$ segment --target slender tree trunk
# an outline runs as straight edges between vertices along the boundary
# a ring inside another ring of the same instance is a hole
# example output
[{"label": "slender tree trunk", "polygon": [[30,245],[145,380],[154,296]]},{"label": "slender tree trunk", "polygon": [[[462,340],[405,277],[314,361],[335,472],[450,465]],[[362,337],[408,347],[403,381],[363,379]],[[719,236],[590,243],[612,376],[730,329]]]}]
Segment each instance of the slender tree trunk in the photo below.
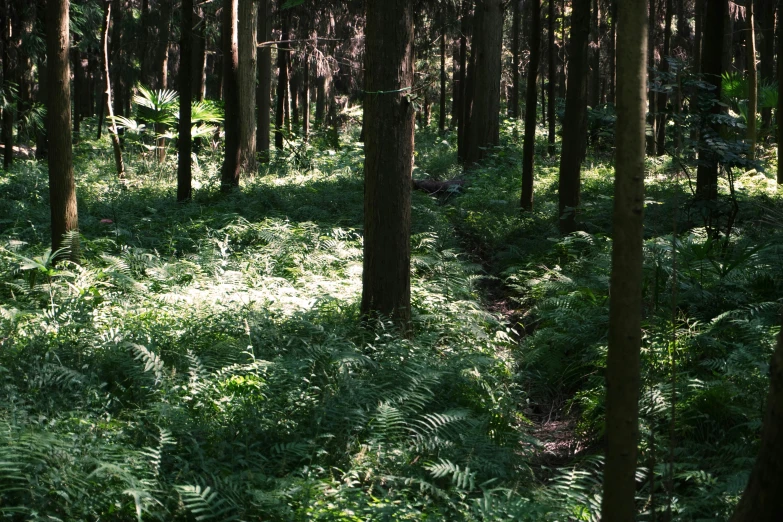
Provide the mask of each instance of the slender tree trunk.
[{"label": "slender tree trunk", "polygon": [[[45,57],[39,57],[38,62],[38,84],[37,101],[48,108],[49,104],[48,99],[48,63]],[[36,149],[35,158],[40,161],[48,158],[48,134],[47,132],[48,124],[44,124],[41,128],[37,129],[36,134]]]},{"label": "slender tree trunk", "polygon": [[608,99],[608,103],[615,104],[616,102],[616,91],[615,87],[616,81],[616,36],[617,14],[617,0],[609,0],[611,5],[611,22],[610,35],[608,47],[608,69],[609,67],[608,76],[608,86],[609,90]]},{"label": "slender tree trunk", "polygon": [[[721,81],[723,57],[724,31],[724,23],[727,17],[727,0],[707,0],[705,13],[703,43],[702,68],[705,81],[713,86],[715,90],[707,95],[716,100],[710,112],[714,114],[720,114],[720,107],[717,102],[721,95]],[[696,196],[698,200],[707,201],[717,200],[718,158],[706,140],[710,133],[717,133],[718,131],[714,124],[708,124],[706,129],[701,133],[699,147],[699,164],[697,170],[697,181]]]},{"label": "slender tree trunk", "polygon": [[392,318],[404,332],[409,331],[410,314],[410,270],[411,178],[413,162],[414,128],[414,109],[408,98],[408,89],[413,83],[413,10],[411,0],[370,0],[367,9],[365,72],[365,107],[367,124],[365,140],[364,237],[363,287],[361,305],[362,314],[371,317],[377,314]]},{"label": "slender tree trunk", "polygon": [[[194,12],[193,0],[182,0],[182,15],[180,31],[180,43],[181,63],[178,78],[180,102],[178,138],[177,201],[182,202],[191,199],[192,193],[192,136],[191,132],[192,120],[193,81],[193,50],[192,52]],[[254,38],[250,44],[255,48],[256,43]]]},{"label": "slender tree trunk", "polygon": [[[271,86],[272,72],[271,63],[271,45],[258,48],[258,79],[256,100],[257,104],[257,149],[261,162],[265,163],[269,161],[270,142]],[[258,17],[258,22],[257,26],[259,42],[271,42],[271,11],[270,0],[259,0]]]},{"label": "slender tree trunk", "polygon": [[49,182],[51,217],[52,251],[55,252],[64,247],[70,249],[66,255],[71,261],[78,262],[79,258],[78,234],[72,234],[68,243],[64,244],[65,234],[78,230],[78,215],[72,157],[71,125],[70,72],[69,50],[70,46],[69,33],[69,0],[48,0],[46,7],[47,78],[48,82],[47,107]]},{"label": "slender tree trunk", "polygon": [[580,200],[581,164],[585,153],[586,141],[586,118],[588,41],[590,26],[590,0],[574,0],[571,21],[571,29],[565,114],[562,126],[562,144],[559,177],[559,225],[561,233],[566,234],[577,231],[576,212]]},{"label": "slender tree trunk", "polygon": [[656,30],[657,23],[656,10],[656,0],[649,0],[648,33],[648,54],[647,58],[648,76],[648,122],[651,128],[651,133],[647,138],[647,154],[653,157],[657,155],[657,101],[658,97],[655,91],[655,69],[656,65],[655,60]]},{"label": "slender tree trunk", "polygon": [[524,135],[522,175],[521,208],[530,212],[533,208],[534,165],[536,118],[536,83],[540,60],[541,50],[541,40],[539,36],[541,32],[541,25],[540,0],[531,0],[531,35],[529,39],[530,51],[527,80]]},{"label": "slender tree trunk", "polygon": [[468,77],[468,37],[472,30],[472,21],[470,11],[471,2],[467,1],[463,3],[463,9],[460,24],[461,29],[460,44],[459,89],[459,96],[458,117],[459,121],[458,134],[458,160],[464,163],[465,155],[465,131],[470,102],[468,95],[469,91],[467,87]]},{"label": "slender tree trunk", "polygon": [[595,108],[600,104],[600,51],[601,45],[599,29],[600,15],[601,17],[599,0],[592,0],[591,16],[590,55],[590,72],[589,101],[588,105]]},{"label": "slender tree trunk", "polygon": [[224,65],[223,76],[224,80],[225,130],[225,155],[221,172],[221,190],[226,193],[239,186],[240,170],[240,116],[238,76],[239,59],[238,54],[238,5],[237,0],[224,0],[223,11],[222,29],[224,37]]},{"label": "slender tree trunk", "polygon": [[284,131],[285,115],[288,95],[289,83],[289,73],[288,58],[289,52],[287,49],[291,44],[286,42],[290,39],[289,28],[290,24],[287,13],[281,14],[282,22],[281,41],[286,43],[278,43],[278,64],[279,72],[277,90],[277,106],[275,126],[275,147],[280,150],[284,148]]},{"label": "slender tree trunk", "polygon": [[[20,45],[18,56],[19,88],[19,112],[23,114],[30,110],[33,104],[33,89],[35,85],[35,81],[33,64],[34,54],[26,45]],[[21,42],[27,42],[32,35],[35,27],[36,13],[36,7],[34,3],[20,6],[21,11],[20,38]]]},{"label": "slender tree trunk", "polygon": [[555,41],[556,13],[554,0],[548,0],[548,39],[549,43],[548,50],[548,95],[549,99],[548,114],[548,154],[552,157],[555,153],[556,128],[555,111],[555,95],[557,71],[556,68],[556,52]]},{"label": "slender tree trunk", "polygon": [[446,81],[447,77],[446,72],[446,40],[447,36],[445,28],[442,28],[440,46],[440,85],[439,124],[438,126],[441,133],[445,132],[446,120],[446,100],[447,96],[446,89]]},{"label": "slender tree trunk", "polygon": [[256,79],[257,75],[256,62],[258,5],[256,0],[239,0],[239,95],[239,106],[245,110],[239,110],[240,122],[240,153],[241,169],[247,172],[256,172],[256,145],[257,141],[256,132]]},{"label": "slender tree trunk", "polygon": [[702,71],[702,65],[701,61],[702,51],[702,45],[703,33],[705,0],[694,0],[694,36],[693,59],[693,66],[694,72],[699,73]]},{"label": "slender tree trunk", "polygon": [[304,142],[309,142],[310,124],[310,119],[311,113],[310,108],[311,68],[310,66],[311,62],[310,51],[316,47],[317,43],[317,33],[313,30],[311,37],[312,44],[307,46],[307,52],[305,54],[303,61],[303,98],[302,102],[303,108],[302,114],[303,120],[303,138]]},{"label": "slender tree trunk", "polygon": [[459,122],[459,112],[460,102],[459,98],[460,86],[459,80],[460,76],[459,63],[460,50],[459,39],[456,39],[452,46],[452,93],[451,116],[450,128],[456,128]]},{"label": "slender tree trunk", "polygon": [[[779,95],[777,99],[776,115],[777,137],[777,182],[779,185],[783,184],[783,96]],[[783,86],[783,34],[779,34],[777,40],[777,80],[778,86]],[[778,0],[778,14],[783,13],[783,0]]]},{"label": "slender tree trunk", "polygon": [[118,178],[122,180],[125,176],[125,170],[119,138],[113,112],[112,101],[112,94],[110,76],[109,57],[108,46],[109,32],[111,21],[111,8],[112,4],[111,0],[104,0],[104,9],[103,30],[101,34],[101,41],[104,83],[104,94],[103,98],[108,115],[109,130],[111,138]]},{"label": "slender tree trunk", "polygon": [[[766,82],[771,82],[775,80],[774,73],[775,35],[775,0],[759,0],[758,19],[759,35],[761,41],[759,45],[759,74],[762,80]],[[761,109],[762,119],[762,128],[766,131],[771,130],[772,118],[772,107],[764,107]]]},{"label": "slender tree trunk", "polygon": [[761,438],[761,446],[747,486],[736,510],[731,518],[731,522],[772,522],[778,520],[783,512],[783,451],[781,444],[783,437],[783,332],[778,334],[777,345],[770,364],[770,388],[767,400]]},{"label": "slender tree trunk", "polygon": [[157,36],[158,40],[155,52],[154,67],[154,74],[155,88],[160,89],[168,89],[168,53],[172,6],[172,0],[159,0],[158,12],[156,14],[158,21],[158,32]]},{"label": "slender tree trunk", "polygon": [[612,263],[610,286],[610,315],[607,365],[606,456],[602,505],[602,519],[606,522],[623,522],[635,520],[637,513],[635,504],[638,431],[638,404],[640,381],[640,366],[643,265],[643,224],[645,161],[645,58],[647,41],[645,0],[623,0],[618,4],[617,103],[616,144]]},{"label": "slender tree trunk", "polygon": [[521,0],[511,0],[512,10],[512,67],[512,87],[510,103],[511,106],[510,117],[515,119],[519,118],[519,104],[520,82],[520,34]]},{"label": "slender tree trunk", "polygon": [[[669,65],[668,58],[670,57],[672,33],[673,0],[665,0],[665,20],[663,46],[663,54],[660,67],[663,74],[669,73]],[[666,92],[661,92],[658,97],[657,106],[659,113],[657,119],[657,136],[656,153],[661,156],[665,151],[666,128],[667,117],[666,114],[666,108],[668,101],[668,97]]]},{"label": "slender tree trunk", "polygon": [[474,66],[474,73],[468,81],[471,87],[468,118],[465,137],[465,162],[469,165],[474,164],[485,157],[489,148],[499,143],[500,82],[501,72],[503,0],[479,0],[476,5],[475,26],[472,51]]},{"label": "slender tree trunk", "polygon": [[82,118],[81,109],[81,105],[79,101],[85,93],[83,87],[82,76],[80,72],[80,59],[78,47],[74,46],[70,50],[71,59],[73,63],[72,67],[73,77],[73,95],[74,99],[72,116],[73,130],[72,135],[74,143],[80,143],[80,123]]},{"label": "slender tree trunk", "polygon": [[294,60],[291,59],[291,55],[289,51],[290,78],[289,83],[289,93],[291,116],[291,123],[293,128],[297,128],[300,124],[299,111],[299,95],[301,82],[301,78],[298,58]]},{"label": "slender tree trunk", "polygon": [[[3,0],[3,21],[2,25],[3,37],[3,64],[2,68],[4,95],[11,101],[11,87],[16,79],[16,50],[14,30],[12,7],[11,0]],[[9,170],[13,162],[13,148],[14,144],[13,133],[15,114],[15,108],[11,103],[2,110],[2,139],[4,147],[3,166],[5,170]]]},{"label": "slender tree trunk", "polygon": [[746,17],[748,28],[748,33],[746,39],[746,44],[748,56],[747,61],[748,87],[749,96],[748,105],[747,138],[749,146],[749,159],[755,159],[756,141],[756,124],[758,85],[756,58],[756,48],[755,31],[754,8],[754,1],[749,1],[746,8]]},{"label": "slender tree trunk", "polygon": [[202,8],[198,7],[196,11],[195,21],[191,37],[192,59],[193,64],[192,77],[192,82],[193,96],[195,100],[200,102],[204,100],[206,96],[206,69],[207,57],[206,34],[205,30],[206,26],[206,19]]}]

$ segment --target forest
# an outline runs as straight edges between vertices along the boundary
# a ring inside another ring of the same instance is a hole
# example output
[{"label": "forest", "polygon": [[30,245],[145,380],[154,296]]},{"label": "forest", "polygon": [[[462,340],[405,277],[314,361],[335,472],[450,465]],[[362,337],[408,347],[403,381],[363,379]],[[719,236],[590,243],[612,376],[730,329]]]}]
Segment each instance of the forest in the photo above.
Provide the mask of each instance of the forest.
[{"label": "forest", "polygon": [[687,521],[771,522],[783,520],[783,186],[783,0],[0,0],[0,146],[0,520],[17,521]]}]

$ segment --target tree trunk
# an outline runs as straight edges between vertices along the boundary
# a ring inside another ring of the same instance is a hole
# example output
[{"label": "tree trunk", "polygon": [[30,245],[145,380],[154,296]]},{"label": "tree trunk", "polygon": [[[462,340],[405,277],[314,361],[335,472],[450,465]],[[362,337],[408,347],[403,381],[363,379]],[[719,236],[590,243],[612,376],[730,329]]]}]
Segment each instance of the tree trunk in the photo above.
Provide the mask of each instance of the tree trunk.
[{"label": "tree trunk", "polygon": [[287,13],[281,13],[282,20],[281,41],[286,43],[278,43],[278,68],[277,105],[275,127],[275,147],[282,151],[284,144],[284,131],[283,127],[285,120],[285,115],[288,95],[289,83],[289,72],[288,59],[289,51],[285,49],[291,45],[287,42],[290,37],[289,28],[290,24]]},{"label": "tree trunk", "polygon": [[[45,57],[39,57],[38,62],[38,90],[36,98],[37,102],[48,108],[49,104],[48,99],[48,63]],[[35,156],[38,161],[45,160],[48,156],[48,137],[47,130],[48,124],[45,124],[36,130],[36,151]]]},{"label": "tree trunk", "polygon": [[48,81],[47,106],[49,184],[51,216],[52,252],[56,252],[62,248],[67,248],[68,252],[62,256],[75,262],[79,260],[78,234],[71,234],[68,243],[64,243],[66,233],[78,231],[78,214],[72,157],[70,79],[69,52],[70,47],[69,32],[69,0],[48,0],[46,8],[47,77]]},{"label": "tree trunk", "polygon": [[783,448],[780,443],[783,438],[783,332],[778,334],[777,345],[770,364],[770,388],[767,400],[761,438],[761,446],[747,486],[736,510],[731,518],[731,522],[771,522],[779,520],[783,509]]},{"label": "tree trunk", "polygon": [[440,83],[439,124],[438,126],[441,133],[445,132],[446,118],[446,100],[447,96],[446,89],[446,40],[447,36],[445,28],[442,28],[440,46]]},{"label": "tree trunk", "polygon": [[[783,96],[779,95],[777,99],[776,115],[777,137],[777,184],[783,184]],[[783,86],[783,33],[777,37],[777,82],[778,86]],[[778,14],[783,13],[783,0],[778,0]]]},{"label": "tree trunk", "polygon": [[[18,57],[19,85],[19,105],[18,109],[21,114],[25,114],[32,108],[33,96],[33,89],[35,85],[35,81],[33,64],[34,52],[25,45],[20,45]],[[32,35],[35,27],[36,12],[35,3],[31,3],[21,7],[22,12],[20,40],[26,43]]]},{"label": "tree trunk", "polygon": [[155,49],[154,70],[154,75],[153,79],[156,89],[168,89],[168,53],[172,6],[172,0],[159,0],[158,12],[156,14],[158,17],[158,24],[157,45]]},{"label": "tree trunk", "polygon": [[224,0],[223,9],[222,30],[224,37],[223,63],[224,95],[225,114],[224,118],[225,138],[225,155],[221,171],[221,190],[226,193],[239,186],[240,168],[240,116],[238,74],[238,5],[237,0]]},{"label": "tree trunk", "polygon": [[111,137],[117,175],[119,179],[125,178],[125,170],[119,138],[113,112],[112,103],[112,94],[110,78],[109,56],[108,47],[109,32],[111,21],[111,0],[104,0],[104,9],[103,30],[101,34],[101,43],[104,79],[104,94],[103,98],[108,116],[109,131]]},{"label": "tree trunk", "polygon": [[467,89],[468,75],[468,37],[472,30],[472,20],[470,12],[471,2],[463,2],[463,9],[460,24],[461,30],[460,43],[459,88],[459,95],[458,118],[459,122],[458,131],[458,151],[457,155],[460,162],[464,162],[465,154],[465,130],[467,122],[467,114],[469,110],[468,87]]},{"label": "tree trunk", "polygon": [[656,65],[655,60],[656,30],[656,0],[649,0],[648,33],[648,45],[647,49],[648,53],[647,59],[648,75],[648,122],[651,128],[651,132],[647,139],[647,154],[651,156],[657,155],[657,102],[658,96],[654,89],[655,83],[655,69]]},{"label": "tree trunk", "polygon": [[601,46],[599,29],[600,13],[600,5],[598,0],[592,0],[590,47],[590,73],[589,100],[588,105],[595,109],[600,103],[600,46]]},{"label": "tree trunk", "polygon": [[702,42],[704,30],[704,16],[705,0],[694,0],[694,36],[693,59],[693,66],[694,72],[698,73],[702,72],[702,65],[701,61],[702,51]]},{"label": "tree trunk", "polygon": [[555,153],[556,128],[555,113],[555,93],[557,72],[556,67],[555,26],[556,28],[555,17],[555,4],[554,0],[548,0],[548,40],[549,44],[548,49],[548,95],[549,99],[548,114],[548,154],[552,157]]},{"label": "tree trunk", "polygon": [[[711,110],[712,114],[719,114],[721,109],[717,102],[720,101],[724,35],[724,23],[727,17],[727,0],[707,0],[705,13],[703,43],[702,68],[705,81],[713,86],[714,90],[706,96],[716,99]],[[717,199],[718,160],[715,152],[711,148],[707,140],[710,133],[716,134],[719,130],[712,124],[708,124],[700,136],[699,149],[699,162],[697,170],[697,178],[696,199],[704,201],[712,201]]]},{"label": "tree trunk", "polygon": [[754,13],[754,1],[749,1],[746,8],[746,17],[748,28],[746,40],[747,53],[748,95],[747,139],[749,146],[749,157],[751,160],[755,159],[756,139],[756,124],[758,85],[756,58],[755,26]]},{"label": "tree trunk", "polygon": [[452,46],[452,93],[451,116],[450,128],[456,128],[459,122],[459,112],[460,102],[459,98],[460,86],[460,70],[459,66],[460,62],[460,48],[459,39],[456,39]]},{"label": "tree trunk", "polygon": [[[775,25],[775,0],[755,0],[759,2],[759,8],[755,11],[759,14],[757,22],[759,29],[759,34],[761,41],[759,45],[759,74],[762,80],[766,82],[772,82],[775,80],[774,73],[775,33],[774,29]],[[762,128],[766,130],[771,130],[772,116],[772,108],[768,107],[761,108],[762,120]]]},{"label": "tree trunk", "polygon": [[[665,7],[665,21],[663,41],[663,54],[660,66],[662,73],[665,74],[669,72],[669,64],[668,59],[670,55],[672,34],[673,0],[666,0]],[[666,125],[667,120],[666,113],[666,106],[668,102],[668,97],[666,92],[661,92],[658,97],[657,106],[659,112],[656,125],[657,135],[656,153],[661,156],[665,151]]]},{"label": "tree trunk", "polygon": [[568,80],[565,112],[562,128],[562,144],[559,177],[559,226],[561,233],[566,234],[577,231],[576,212],[580,199],[580,175],[581,163],[585,153],[586,141],[587,62],[588,41],[590,26],[590,0],[574,0],[571,21],[571,32],[569,46]]},{"label": "tree trunk", "polygon": [[80,55],[77,47],[73,46],[70,51],[72,63],[73,81],[73,112],[72,116],[73,130],[72,135],[74,143],[80,143],[80,123],[82,118],[81,111],[81,104],[79,101],[84,95],[82,76],[80,72]]},{"label": "tree trunk", "polygon": [[[271,66],[271,45],[258,48],[258,79],[256,100],[257,104],[257,144],[256,149],[261,161],[265,163],[269,161],[270,141],[271,88],[272,71]],[[271,42],[271,17],[270,0],[259,0],[257,29],[259,42]]]},{"label": "tree trunk", "polygon": [[476,4],[475,13],[475,31],[473,40],[472,59],[474,63],[474,73],[468,81],[471,87],[469,107],[467,115],[465,142],[465,162],[469,165],[476,163],[487,155],[489,148],[497,145],[499,140],[500,83],[501,71],[503,7],[503,0],[479,0]]},{"label": "tree trunk", "polygon": [[540,60],[541,50],[541,40],[539,36],[541,32],[540,0],[531,0],[531,18],[529,43],[530,47],[530,54],[527,79],[524,135],[522,175],[521,208],[527,211],[533,211],[533,194],[534,176],[533,172],[535,148],[536,114],[536,83]]},{"label": "tree trunk", "polygon": [[[194,11],[193,0],[182,0],[182,15],[180,31],[180,45],[181,63],[178,78],[180,102],[178,138],[177,201],[182,202],[191,199],[192,193],[192,137],[191,133],[192,119],[193,84],[193,71],[194,65],[192,45],[193,41],[193,33]],[[255,39],[250,43],[255,48]]]},{"label": "tree trunk", "polygon": [[609,0],[611,4],[611,24],[609,44],[608,48],[609,60],[608,67],[609,65],[609,89],[608,102],[612,104],[616,104],[616,91],[615,87],[616,77],[616,36],[617,14],[617,0]]},{"label": "tree trunk", "polygon": [[610,284],[609,338],[606,377],[607,397],[606,420],[606,459],[604,473],[604,493],[602,501],[602,520],[609,522],[635,521],[637,513],[635,504],[638,431],[638,404],[640,381],[641,326],[643,302],[642,288],[643,276],[643,219],[645,163],[645,60],[647,39],[645,0],[623,0],[618,4],[617,106],[612,265]]},{"label": "tree trunk", "polygon": [[413,77],[413,10],[411,0],[370,0],[367,10],[365,69],[365,98],[364,107],[366,111],[364,213],[364,251],[361,310],[364,317],[379,315],[392,318],[404,332],[408,332],[411,314],[410,295],[411,178],[413,163],[414,129],[414,110],[409,98]]},{"label": "tree trunk", "polygon": [[312,44],[306,47],[307,51],[303,59],[303,98],[302,102],[303,134],[303,139],[305,143],[309,141],[310,125],[310,106],[311,66],[310,68],[311,60],[310,56],[311,48],[315,50],[317,43],[317,33],[313,30],[311,37]]},{"label": "tree trunk", "polygon": [[[3,18],[2,22],[3,60],[2,68],[3,76],[3,89],[5,98],[12,101],[11,90],[12,83],[16,83],[16,48],[15,41],[16,37],[14,25],[12,21],[13,17],[11,0],[3,0]],[[3,164],[4,169],[8,170],[13,162],[13,148],[14,144],[13,131],[15,116],[15,108],[11,102],[2,110],[2,139],[4,147]]]},{"label": "tree trunk", "polygon": [[207,61],[206,34],[205,28],[206,24],[206,20],[203,10],[200,6],[196,11],[195,21],[191,35],[192,60],[193,64],[192,77],[192,86],[193,96],[195,100],[200,102],[204,100],[206,96],[206,65]]},{"label": "tree trunk", "polygon": [[510,117],[514,119],[519,118],[519,103],[520,81],[520,55],[519,51],[520,47],[520,34],[521,0],[511,0],[512,8],[512,62],[511,66],[512,72],[512,88],[510,102],[511,108]]},{"label": "tree trunk", "polygon": [[256,102],[256,79],[257,75],[256,64],[258,4],[256,0],[239,0],[239,95],[239,106],[245,109],[239,112],[240,120],[240,153],[241,169],[247,172],[256,172],[256,116],[255,112]]}]

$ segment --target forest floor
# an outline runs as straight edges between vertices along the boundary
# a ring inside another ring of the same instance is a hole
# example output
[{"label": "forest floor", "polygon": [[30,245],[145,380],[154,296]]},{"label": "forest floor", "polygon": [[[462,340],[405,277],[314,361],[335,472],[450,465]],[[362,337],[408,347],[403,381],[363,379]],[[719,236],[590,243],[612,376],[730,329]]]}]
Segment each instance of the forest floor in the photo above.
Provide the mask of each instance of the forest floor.
[{"label": "forest floor", "polygon": [[[127,520],[596,520],[600,507],[601,451],[611,237],[612,173],[610,149],[591,150],[584,167],[580,232],[563,238],[556,229],[557,158],[537,154],[535,210],[524,214],[518,210],[521,156],[518,123],[504,122],[502,143],[479,167],[465,173],[456,161],[454,135],[419,130],[416,139],[416,179],[464,179],[464,186],[445,197],[416,192],[413,198],[412,269],[413,336],[403,340],[388,322],[361,326],[357,307],[361,289],[362,147],[348,131],[337,150],[320,134],[262,168],[227,197],[218,190],[220,147],[203,146],[195,166],[193,202],[174,204],[174,155],[158,166],[143,146],[127,141],[128,181],[114,179],[109,140],[80,142],[75,152],[83,264],[55,266],[47,249],[49,212],[45,165],[20,160],[0,183],[0,516]],[[725,520],[738,499],[754,458],[783,278],[783,228],[769,217],[783,208],[772,176],[749,171],[733,181],[741,211],[729,241],[716,242],[695,226],[672,238],[672,223],[696,222],[687,187],[668,157],[648,159],[645,237],[645,329],[638,499],[640,521],[670,507],[678,520]]]}]

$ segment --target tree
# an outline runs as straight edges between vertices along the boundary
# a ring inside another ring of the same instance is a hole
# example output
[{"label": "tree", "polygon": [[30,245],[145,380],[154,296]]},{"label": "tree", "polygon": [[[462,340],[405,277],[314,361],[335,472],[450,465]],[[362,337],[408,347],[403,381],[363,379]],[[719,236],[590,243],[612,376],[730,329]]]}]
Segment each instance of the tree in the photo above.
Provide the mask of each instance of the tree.
[{"label": "tree", "polygon": [[180,98],[178,138],[177,201],[181,202],[189,200],[192,194],[191,182],[192,178],[192,162],[191,158],[192,146],[191,126],[192,121],[193,77],[193,67],[194,63],[192,50],[193,34],[193,0],[182,0],[182,16],[180,32],[180,50],[181,60],[179,74],[179,92]]},{"label": "tree", "polygon": [[464,160],[469,165],[481,160],[487,153],[487,149],[499,143],[500,80],[501,74],[503,7],[504,2],[500,0],[477,0],[475,10],[473,45],[471,56],[472,72],[468,71],[468,98],[466,108]]},{"label": "tree", "polygon": [[125,177],[125,169],[118,132],[113,112],[112,101],[112,96],[109,61],[108,43],[111,20],[111,12],[112,4],[111,0],[105,0],[104,5],[104,11],[103,30],[101,34],[101,43],[104,81],[104,94],[102,98],[106,110],[108,115],[108,126],[111,137],[116,169],[118,178],[121,179]]},{"label": "tree", "polygon": [[247,109],[239,111],[240,145],[240,160],[242,170],[253,173],[256,169],[256,116],[255,111],[251,109],[256,107],[256,83],[257,15],[258,4],[256,0],[239,0],[239,26],[238,30],[239,76],[239,106]]},{"label": "tree", "polygon": [[[511,65],[512,75],[512,88],[509,101],[510,109],[509,117],[516,119],[519,118],[519,94],[520,72],[519,67],[520,57],[519,55],[520,41],[521,0],[511,0],[512,10],[512,37],[512,61]],[[537,34],[534,30],[532,33]]]},{"label": "tree", "polygon": [[612,228],[613,240],[610,287],[609,338],[606,376],[607,398],[606,423],[606,460],[604,474],[604,494],[602,502],[602,520],[609,522],[635,520],[636,462],[638,438],[638,404],[640,377],[640,366],[642,295],[645,126],[646,50],[647,45],[645,0],[625,0],[618,3],[617,40],[617,105],[614,204]]},{"label": "tree", "polygon": [[778,334],[777,345],[770,364],[770,389],[768,394],[761,438],[761,446],[747,486],[730,522],[772,522],[778,520],[783,512],[783,451],[781,444],[783,437],[783,330]]},{"label": "tree", "polygon": [[[288,102],[289,76],[289,54],[290,22],[287,10],[281,13],[282,22],[281,33],[281,41],[277,44],[278,52],[278,68],[277,101],[275,123],[275,148],[279,150],[283,149],[284,143],[284,132],[283,128],[286,117],[286,109]],[[281,9],[285,2],[280,1]]]},{"label": "tree", "polygon": [[68,245],[63,245],[66,233],[78,231],[78,216],[72,156],[71,128],[70,71],[69,53],[70,45],[69,22],[69,0],[47,0],[46,12],[47,78],[47,119],[49,182],[51,217],[52,249],[54,253],[64,246],[69,249],[68,256],[73,262],[78,262],[79,256],[78,234],[69,234],[71,239]]},{"label": "tree", "polygon": [[747,139],[749,146],[749,155],[750,159],[755,159],[756,139],[756,123],[758,88],[757,68],[756,59],[756,48],[754,10],[754,3],[752,0],[747,3],[746,12],[746,18],[748,26],[748,32],[746,40],[747,56],[748,87],[747,126]]},{"label": "tree", "polygon": [[551,157],[555,152],[555,134],[556,130],[555,111],[555,98],[556,78],[557,74],[556,65],[555,25],[555,0],[548,0],[548,14],[547,18],[548,24],[548,77],[547,92],[549,99],[548,113],[547,116],[549,128],[548,129],[548,153]]},{"label": "tree", "polygon": [[413,80],[413,9],[411,0],[369,0],[367,8],[365,66],[365,127],[364,249],[361,310],[364,316],[380,315],[390,317],[406,332],[410,319],[410,269],[411,179],[413,163],[414,128],[414,109],[410,97]]},{"label": "tree", "polygon": [[540,0],[531,0],[531,38],[529,38],[530,54],[527,79],[524,134],[521,206],[523,210],[532,210],[533,206],[534,165],[536,118],[536,103],[537,99],[536,84],[541,52],[541,40],[538,36],[541,30]]},{"label": "tree", "polygon": [[224,50],[223,69],[225,120],[224,124],[225,132],[225,155],[221,172],[221,190],[228,192],[239,185],[240,169],[240,128],[238,80],[238,29],[237,25],[238,7],[237,0],[224,0],[222,26]]},{"label": "tree", "polygon": [[[705,82],[711,85],[713,89],[708,95],[715,98],[710,113],[714,115],[719,114],[721,109],[719,103],[721,92],[721,83],[724,35],[724,22],[728,15],[727,0],[706,0],[706,4],[703,36],[702,69]],[[699,150],[699,163],[697,171],[696,199],[703,201],[713,201],[717,199],[718,160],[716,153],[710,146],[708,139],[710,133],[717,134],[718,130],[716,124],[712,121],[708,121],[705,131],[700,133]]]},{"label": "tree", "polygon": [[[11,85],[16,81],[17,71],[17,53],[18,27],[13,22],[14,17],[12,0],[2,0],[2,45],[3,49],[2,62],[3,87],[4,97],[10,100]],[[2,140],[4,148],[3,161],[3,168],[8,171],[13,161],[13,148],[14,144],[13,131],[15,116],[15,106],[9,102],[2,110]]]},{"label": "tree", "polygon": [[562,126],[562,144],[559,177],[559,224],[561,233],[567,234],[576,231],[576,212],[580,199],[580,170],[586,147],[586,122],[587,78],[587,46],[590,27],[590,0],[574,0],[573,5],[568,70],[568,80],[565,113]]},{"label": "tree", "polygon": [[[257,130],[256,134],[257,140],[256,150],[262,162],[267,162],[269,158],[270,144],[270,137],[271,85],[272,70],[271,65],[271,46],[267,44],[259,47],[257,56],[258,62],[257,72],[258,77],[256,101],[257,105]],[[257,28],[259,43],[265,43],[270,41],[272,37],[271,33],[272,29],[271,23],[270,0],[259,0]]]}]

